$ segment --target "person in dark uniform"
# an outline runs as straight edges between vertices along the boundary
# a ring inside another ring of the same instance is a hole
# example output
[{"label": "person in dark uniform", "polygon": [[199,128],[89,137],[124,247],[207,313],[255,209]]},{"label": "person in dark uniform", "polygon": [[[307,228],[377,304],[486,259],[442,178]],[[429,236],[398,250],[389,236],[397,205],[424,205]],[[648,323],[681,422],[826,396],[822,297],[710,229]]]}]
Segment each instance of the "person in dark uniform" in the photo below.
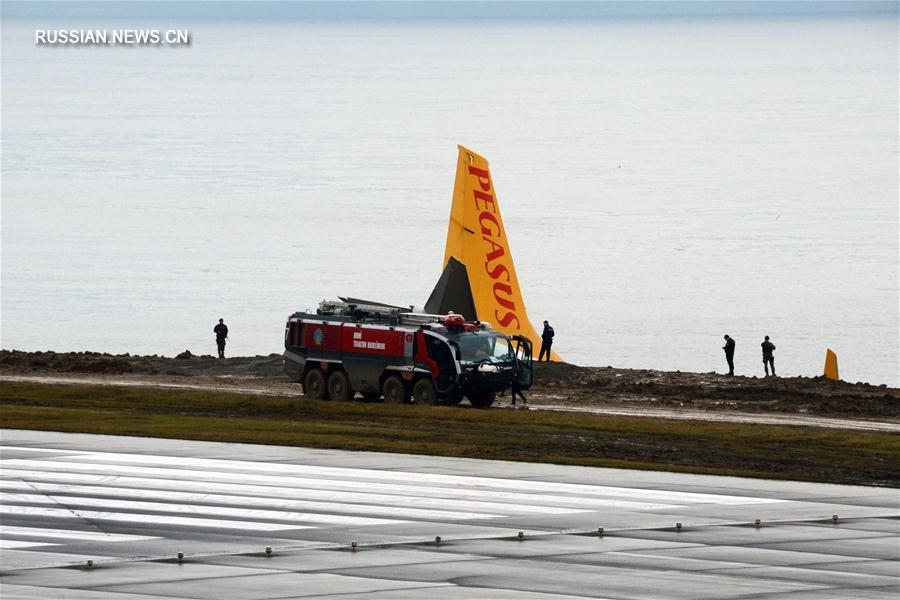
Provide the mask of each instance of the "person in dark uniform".
[{"label": "person in dark uniform", "polygon": [[764,342],[761,344],[762,354],[762,358],[766,377],[769,377],[769,366],[771,366],[771,375],[775,377],[774,358],[774,351],[776,348],[774,344],[770,340],[769,336],[765,336]]},{"label": "person in dark uniform", "polygon": [[543,331],[541,336],[542,340],[538,362],[542,361],[546,351],[547,361],[548,363],[550,361],[552,341],[555,334],[553,329],[547,320],[543,321]]},{"label": "person in dark uniform", "polygon": [[216,341],[218,349],[218,356],[221,360],[225,358],[225,350],[226,340],[228,336],[228,327],[224,324],[224,320],[220,318],[218,323],[213,330],[216,336]]},{"label": "person in dark uniform", "polygon": [[723,337],[726,341],[723,347],[725,354],[726,360],[728,364],[729,368],[729,376],[734,376],[734,361],[733,361],[735,349],[735,341],[727,334]]},{"label": "person in dark uniform", "polygon": [[511,388],[512,406],[516,406],[516,399],[517,395],[521,398],[523,407],[527,407],[527,399],[522,392],[521,387],[520,389],[518,378],[514,378],[511,384]]}]

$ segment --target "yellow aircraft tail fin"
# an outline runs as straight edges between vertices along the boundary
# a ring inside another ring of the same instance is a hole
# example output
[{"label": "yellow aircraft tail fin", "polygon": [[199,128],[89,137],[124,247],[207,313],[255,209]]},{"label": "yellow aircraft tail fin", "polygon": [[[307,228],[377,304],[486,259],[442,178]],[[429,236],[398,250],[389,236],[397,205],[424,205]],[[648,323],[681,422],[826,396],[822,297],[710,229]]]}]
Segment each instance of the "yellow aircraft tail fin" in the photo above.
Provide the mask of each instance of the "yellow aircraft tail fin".
[{"label": "yellow aircraft tail fin", "polygon": [[833,380],[839,380],[838,368],[836,352],[827,348],[826,353],[824,371],[824,377]]},{"label": "yellow aircraft tail fin", "polygon": [[[465,265],[478,319],[490,322],[494,328],[508,335],[523,335],[529,338],[535,346],[535,356],[541,338],[529,321],[500,211],[500,207],[487,160],[473,151],[460,146],[444,261],[444,269],[454,257]],[[550,359],[562,361],[555,351]]]}]

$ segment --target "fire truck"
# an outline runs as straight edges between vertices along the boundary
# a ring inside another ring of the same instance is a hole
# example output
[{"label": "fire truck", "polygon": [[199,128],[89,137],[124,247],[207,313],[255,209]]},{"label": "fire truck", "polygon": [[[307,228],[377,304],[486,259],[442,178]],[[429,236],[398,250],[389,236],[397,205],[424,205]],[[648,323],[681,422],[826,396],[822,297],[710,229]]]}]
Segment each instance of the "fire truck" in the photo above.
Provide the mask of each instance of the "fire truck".
[{"label": "fire truck", "polygon": [[286,324],[284,362],[286,373],[302,385],[304,394],[312,399],[353,400],[358,392],[364,399],[373,401],[383,397],[386,403],[443,404],[456,405],[466,398],[473,407],[484,408],[491,406],[497,395],[515,384],[521,390],[530,389],[533,377],[531,341],[523,336],[507,336],[478,321],[468,322],[459,314],[438,315],[412,312],[410,308],[342,298],[338,301],[322,301],[315,313],[297,312],[290,316]]}]

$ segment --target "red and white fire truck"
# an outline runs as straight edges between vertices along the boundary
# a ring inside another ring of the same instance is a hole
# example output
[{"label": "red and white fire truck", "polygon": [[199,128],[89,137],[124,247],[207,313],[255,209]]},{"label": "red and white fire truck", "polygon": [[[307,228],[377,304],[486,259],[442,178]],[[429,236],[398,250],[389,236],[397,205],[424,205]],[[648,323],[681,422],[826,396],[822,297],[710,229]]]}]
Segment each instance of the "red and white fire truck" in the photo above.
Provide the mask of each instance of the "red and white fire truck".
[{"label": "red and white fire truck", "polygon": [[382,396],[387,403],[458,404],[466,397],[474,407],[490,407],[497,394],[515,385],[522,390],[528,389],[533,381],[531,341],[521,336],[508,337],[483,322],[467,322],[460,314],[436,315],[414,313],[402,307],[342,299],[338,301],[323,301],[315,312],[298,312],[290,316],[286,325],[284,361],[286,373],[302,384],[305,395],[314,399],[351,400],[358,391],[366,400],[375,400]]}]

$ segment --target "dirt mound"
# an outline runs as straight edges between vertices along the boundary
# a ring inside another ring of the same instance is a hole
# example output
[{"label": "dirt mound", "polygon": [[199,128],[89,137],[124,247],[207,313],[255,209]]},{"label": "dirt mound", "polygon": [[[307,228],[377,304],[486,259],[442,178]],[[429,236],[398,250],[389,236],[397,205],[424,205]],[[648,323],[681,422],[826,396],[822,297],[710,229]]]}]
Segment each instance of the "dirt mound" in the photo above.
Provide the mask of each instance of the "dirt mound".
[{"label": "dirt mound", "polygon": [[728,377],[714,373],[688,373],[638,369],[618,369],[611,367],[582,367],[560,363],[541,363],[535,365],[535,383],[532,394],[538,402],[577,406],[680,407],[709,410],[728,410],[746,412],[781,412],[803,414],[888,418],[900,418],[900,390],[867,384],[828,380],[822,377],[806,378],[802,377],[784,378]]},{"label": "dirt mound", "polygon": [[727,377],[713,373],[706,374],[605,368],[586,368],[573,372],[569,385],[556,383],[554,377],[550,376],[551,388],[568,391],[565,401],[578,405],[605,405],[617,404],[735,410],[745,412],[781,412],[900,418],[900,390],[867,384],[832,381],[821,377],[809,378],[800,377],[786,378]]},{"label": "dirt mound", "polygon": [[543,362],[534,364],[534,369],[535,383],[550,388],[565,388],[584,385],[592,378],[599,369],[595,368],[582,367],[566,363],[558,363]]},{"label": "dirt mound", "polygon": [[195,355],[186,350],[174,358],[156,355],[144,356],[127,354],[117,355],[93,352],[58,353],[54,352],[25,352],[13,350],[1,350],[0,355],[0,372],[92,373],[172,374],[186,376],[203,375],[239,377],[278,377],[282,375],[281,355],[273,354],[268,356],[240,357],[221,360],[209,355]]},{"label": "dirt mound", "polygon": [[[860,418],[900,419],[900,390],[861,383],[854,384],[820,378],[783,378],[727,377],[713,373],[688,373],[606,367],[583,367],[562,363],[535,363],[534,386],[527,395],[531,405],[648,408],[689,408],[695,410],[782,413]],[[186,351],[173,358],[158,356],[114,355],[91,352],[64,353],[46,352],[23,352],[2,350],[0,354],[0,373],[17,374],[44,374],[77,373],[107,375],[127,374],[132,379],[148,376],[148,382],[159,382],[168,379],[225,386],[252,385],[266,393],[297,392],[297,386],[284,375],[281,355],[228,358],[221,360],[208,355],[198,356]]]},{"label": "dirt mound", "polygon": [[53,352],[42,352],[28,353],[13,351],[0,351],[0,368],[16,370],[35,371],[50,371],[70,373],[74,372],[115,374],[130,373],[134,371],[133,365],[124,357],[88,352],[71,353],[61,354]]}]

